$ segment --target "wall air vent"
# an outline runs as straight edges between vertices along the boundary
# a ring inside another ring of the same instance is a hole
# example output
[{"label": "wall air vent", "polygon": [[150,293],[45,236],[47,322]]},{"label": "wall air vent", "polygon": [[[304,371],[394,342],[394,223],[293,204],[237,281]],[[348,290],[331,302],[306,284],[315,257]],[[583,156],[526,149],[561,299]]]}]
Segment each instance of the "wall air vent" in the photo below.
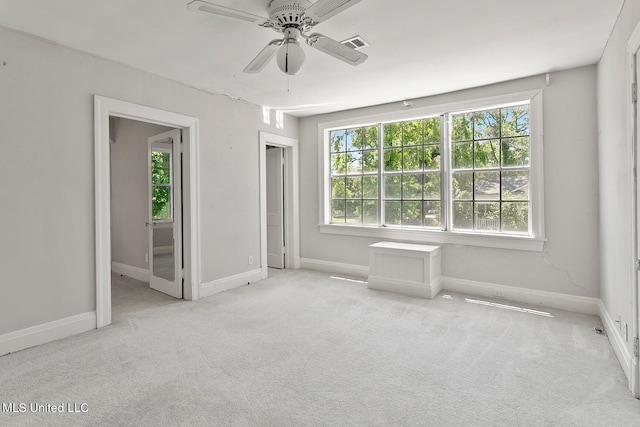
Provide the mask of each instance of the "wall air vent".
[{"label": "wall air vent", "polygon": [[355,36],[341,42],[342,44],[350,47],[356,50],[358,50],[368,46],[370,45],[361,37],[359,36]]}]

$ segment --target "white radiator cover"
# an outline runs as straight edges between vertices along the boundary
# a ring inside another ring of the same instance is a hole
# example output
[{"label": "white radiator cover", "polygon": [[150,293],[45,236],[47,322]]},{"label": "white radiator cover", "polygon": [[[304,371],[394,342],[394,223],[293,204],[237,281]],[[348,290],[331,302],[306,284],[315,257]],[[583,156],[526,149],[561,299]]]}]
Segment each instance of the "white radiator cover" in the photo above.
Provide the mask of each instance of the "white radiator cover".
[{"label": "white radiator cover", "polygon": [[436,246],[391,242],[380,242],[369,246],[369,265],[368,288],[394,292],[427,298],[434,298],[441,290],[441,252],[440,247]]}]

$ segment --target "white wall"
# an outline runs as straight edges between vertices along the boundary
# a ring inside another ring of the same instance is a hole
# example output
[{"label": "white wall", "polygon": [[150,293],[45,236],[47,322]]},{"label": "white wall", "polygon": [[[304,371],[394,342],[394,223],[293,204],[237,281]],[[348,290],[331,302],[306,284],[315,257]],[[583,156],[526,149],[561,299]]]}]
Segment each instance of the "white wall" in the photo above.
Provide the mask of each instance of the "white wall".
[{"label": "white wall", "polygon": [[0,335],[6,333],[95,310],[95,284],[93,95],[97,94],[200,118],[200,212],[202,240],[202,282],[208,282],[249,271],[258,267],[247,265],[248,255],[260,260],[259,207],[259,130],[297,138],[297,119],[285,115],[284,131],[262,124],[262,108],[220,95],[212,95],[166,79],[0,28],[0,266]]},{"label": "white wall", "polygon": [[115,118],[115,134],[110,136],[111,144],[111,231],[112,261],[118,263],[147,270],[149,266],[144,256],[149,250],[149,240],[148,229],[145,224],[149,221],[148,156],[148,137],[170,130],[170,128],[149,123],[120,118]]},{"label": "white wall", "polygon": [[[551,74],[548,88],[543,75],[455,93],[414,100],[414,108],[543,88],[544,114],[544,174],[546,242],[542,253],[455,245],[442,245],[442,274],[449,277],[595,298],[599,297],[598,178],[596,111],[596,66],[590,66]],[[318,123],[404,110],[400,103],[391,104],[300,119],[301,195],[301,258],[306,259],[361,265],[368,265],[368,245],[381,239],[320,234],[318,224]]]},{"label": "white wall", "polygon": [[[601,256],[601,298],[610,316],[616,316],[619,312],[624,323],[632,324],[633,296],[633,281],[634,268],[632,260],[632,200],[631,195],[633,190],[631,145],[628,133],[628,94],[630,89],[627,82],[627,41],[640,20],[640,0],[627,0],[598,66],[597,92],[598,96],[599,157],[600,179],[600,207],[601,215],[600,236],[602,245]],[[629,351],[632,352],[632,343],[630,339],[626,344]]]}]

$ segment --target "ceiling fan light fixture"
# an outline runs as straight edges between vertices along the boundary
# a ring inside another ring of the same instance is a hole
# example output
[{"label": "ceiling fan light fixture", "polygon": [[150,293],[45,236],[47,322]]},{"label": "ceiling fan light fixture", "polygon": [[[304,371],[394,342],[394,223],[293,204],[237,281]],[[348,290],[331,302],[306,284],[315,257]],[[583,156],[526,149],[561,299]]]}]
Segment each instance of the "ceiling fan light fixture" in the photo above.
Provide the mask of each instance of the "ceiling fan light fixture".
[{"label": "ceiling fan light fixture", "polygon": [[289,75],[295,75],[300,72],[304,63],[306,56],[296,37],[299,33],[299,31],[294,29],[288,29],[285,35],[285,39],[282,45],[277,52],[276,59],[278,66],[283,72]]}]

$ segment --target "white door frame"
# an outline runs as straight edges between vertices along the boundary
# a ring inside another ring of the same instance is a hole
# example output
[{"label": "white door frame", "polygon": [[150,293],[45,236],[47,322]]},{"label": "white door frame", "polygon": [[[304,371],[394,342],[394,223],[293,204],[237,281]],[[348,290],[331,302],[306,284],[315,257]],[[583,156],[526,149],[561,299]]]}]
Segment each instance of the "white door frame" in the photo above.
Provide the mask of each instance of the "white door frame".
[{"label": "white door frame", "polygon": [[[630,168],[632,180],[631,188],[632,220],[631,228],[632,234],[631,262],[632,270],[632,292],[633,306],[632,335],[634,339],[640,335],[640,293],[638,289],[639,283],[638,276],[639,272],[636,267],[636,261],[640,259],[638,235],[638,222],[640,218],[640,212],[638,212],[638,200],[640,188],[638,184],[637,174],[639,149],[638,133],[640,128],[637,118],[637,114],[632,97],[633,84],[637,82],[637,66],[640,66],[640,58],[636,59],[636,54],[640,48],[640,25],[637,25],[627,43],[627,56],[628,72],[627,85],[628,135],[630,151]],[[640,370],[638,357],[632,353],[629,387],[635,397],[640,398]]]},{"label": "white door frame", "polygon": [[199,155],[199,122],[196,118],[101,96],[94,95],[94,150],[95,172],[95,238],[96,280],[96,306],[97,328],[111,324],[111,221],[109,117],[113,116],[171,127],[183,129],[184,161],[183,176],[189,177],[183,180],[184,191],[183,200],[185,214],[183,219],[185,272],[184,299],[194,300],[200,297],[200,267],[201,261],[199,232],[200,228],[199,217]]},{"label": "white door frame", "polygon": [[267,213],[266,202],[267,198],[266,181],[266,153],[267,145],[282,147],[284,151],[285,172],[284,176],[285,220],[285,227],[287,254],[285,268],[294,269],[300,269],[299,202],[299,166],[298,139],[286,137],[265,132],[260,132],[259,136],[260,144],[259,152],[260,170],[260,226],[261,252],[260,256],[262,276],[263,280],[268,277],[267,253]]}]

